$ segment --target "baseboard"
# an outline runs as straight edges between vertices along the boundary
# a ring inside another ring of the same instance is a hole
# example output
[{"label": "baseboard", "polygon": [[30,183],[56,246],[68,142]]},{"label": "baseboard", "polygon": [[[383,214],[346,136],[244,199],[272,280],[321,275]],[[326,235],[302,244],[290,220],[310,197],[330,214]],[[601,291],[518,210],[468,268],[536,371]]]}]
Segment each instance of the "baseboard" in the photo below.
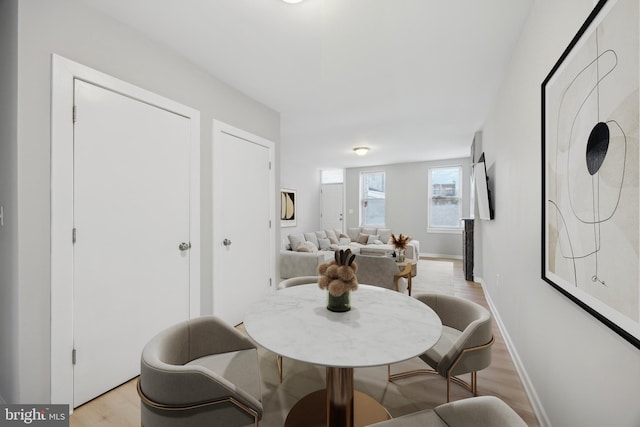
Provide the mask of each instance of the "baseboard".
[{"label": "baseboard", "polygon": [[452,259],[461,260],[464,258],[460,255],[443,254],[429,253],[420,253],[419,255],[419,259],[428,258],[437,258]]},{"label": "baseboard", "polygon": [[474,281],[481,284],[485,297],[493,315],[497,325],[504,339],[508,351],[514,363],[516,369],[531,403],[533,409],[540,423],[540,427],[550,427],[551,423],[533,385],[503,322],[486,288],[486,284],[481,277],[474,277]]}]

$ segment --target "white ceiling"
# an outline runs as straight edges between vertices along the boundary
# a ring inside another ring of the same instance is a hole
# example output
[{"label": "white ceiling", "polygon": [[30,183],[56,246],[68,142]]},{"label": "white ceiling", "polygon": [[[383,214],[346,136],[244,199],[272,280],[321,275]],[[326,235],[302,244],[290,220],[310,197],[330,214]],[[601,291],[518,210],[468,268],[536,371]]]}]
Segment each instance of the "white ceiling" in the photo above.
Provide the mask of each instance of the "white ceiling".
[{"label": "white ceiling", "polygon": [[[512,50],[533,0],[309,0],[293,5],[276,0],[82,0],[87,4],[135,28],[160,43],[180,53],[228,84],[281,113],[282,160],[304,158],[319,168],[359,166],[450,158],[467,156],[474,133],[480,129],[499,86]],[[366,157],[357,157],[351,149],[358,145],[367,145],[372,149]]]}]

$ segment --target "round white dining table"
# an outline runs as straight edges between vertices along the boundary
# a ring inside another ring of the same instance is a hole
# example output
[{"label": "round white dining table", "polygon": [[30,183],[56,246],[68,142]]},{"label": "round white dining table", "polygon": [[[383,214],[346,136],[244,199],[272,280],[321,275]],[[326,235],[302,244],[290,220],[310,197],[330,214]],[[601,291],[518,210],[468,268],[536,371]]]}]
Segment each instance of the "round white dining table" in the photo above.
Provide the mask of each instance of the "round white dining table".
[{"label": "round white dining table", "polygon": [[341,313],[329,311],[327,307],[327,291],[319,288],[317,284],[308,284],[282,289],[253,304],[245,315],[244,326],[250,337],[266,349],[290,359],[326,367],[327,377],[326,390],[319,390],[301,399],[289,412],[285,427],[324,425],[334,427],[350,427],[363,425],[390,418],[388,412],[374,399],[361,393],[355,393],[355,412],[354,401],[353,368],[379,366],[410,359],[423,353],[435,344],[441,335],[442,325],[438,316],[426,305],[410,296],[383,288],[361,284],[356,291],[351,292],[351,310]]}]

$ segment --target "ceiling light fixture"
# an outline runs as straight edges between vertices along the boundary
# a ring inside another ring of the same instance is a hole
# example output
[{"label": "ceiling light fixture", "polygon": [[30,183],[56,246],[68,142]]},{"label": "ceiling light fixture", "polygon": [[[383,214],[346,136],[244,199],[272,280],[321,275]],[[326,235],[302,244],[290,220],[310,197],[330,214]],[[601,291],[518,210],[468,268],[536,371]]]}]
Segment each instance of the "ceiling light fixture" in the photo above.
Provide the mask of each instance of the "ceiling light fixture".
[{"label": "ceiling light fixture", "polygon": [[362,156],[366,155],[369,150],[369,148],[365,146],[358,146],[360,147],[355,147],[353,150],[357,155]]},{"label": "ceiling light fixture", "polygon": [[290,4],[294,4],[299,3],[304,0],[281,0],[283,1]]}]

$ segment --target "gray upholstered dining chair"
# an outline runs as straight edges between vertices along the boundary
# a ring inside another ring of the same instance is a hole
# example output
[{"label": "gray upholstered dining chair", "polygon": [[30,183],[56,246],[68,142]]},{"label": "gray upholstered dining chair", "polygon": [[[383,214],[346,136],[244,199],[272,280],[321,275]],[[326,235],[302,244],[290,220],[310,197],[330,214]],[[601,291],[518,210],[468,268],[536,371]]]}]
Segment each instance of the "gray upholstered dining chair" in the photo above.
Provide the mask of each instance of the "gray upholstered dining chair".
[{"label": "gray upholstered dining chair", "polygon": [[[278,289],[282,289],[294,286],[317,283],[319,276],[299,276],[297,277],[289,278],[281,281],[278,285]],[[276,360],[278,371],[280,383],[282,383],[283,375],[283,357],[280,355],[276,355]]]},{"label": "gray upholstered dining chair", "polygon": [[299,285],[317,283],[318,281],[318,276],[300,276],[296,277],[290,278],[283,280],[278,284],[277,288],[282,289],[290,287]]},{"label": "gray upholstered dining chair", "polygon": [[[429,306],[441,319],[443,328],[441,337],[432,348],[428,350],[419,357],[433,369],[423,369],[400,373],[392,374],[390,365],[388,371],[390,381],[418,374],[438,374],[447,380],[447,402],[450,402],[450,385],[451,381],[463,386],[477,396],[477,371],[488,367],[491,362],[491,348],[494,342],[491,316],[488,310],[478,304],[460,297],[434,293],[421,293],[414,297]],[[470,373],[471,379],[469,384],[456,376]]]},{"label": "gray upholstered dining chair", "polygon": [[527,425],[524,421],[511,407],[495,396],[482,396],[460,400],[440,405],[435,408],[406,415],[386,421],[370,425],[367,427],[475,427],[479,426],[486,427],[526,427]]},{"label": "gray upholstered dining chair", "polygon": [[138,392],[141,398],[141,422],[144,427],[244,426],[250,423],[257,427],[263,413],[261,383],[257,350],[251,340],[216,317],[205,316],[177,324],[159,333],[147,343],[142,352],[140,377],[138,383]]},{"label": "gray upholstered dining chair", "polygon": [[411,265],[408,263],[406,271],[401,272],[397,264],[393,258],[387,256],[363,255],[356,255],[355,262],[358,267],[356,275],[359,283],[382,287],[404,293],[405,291],[410,290],[406,277],[411,278]]}]

